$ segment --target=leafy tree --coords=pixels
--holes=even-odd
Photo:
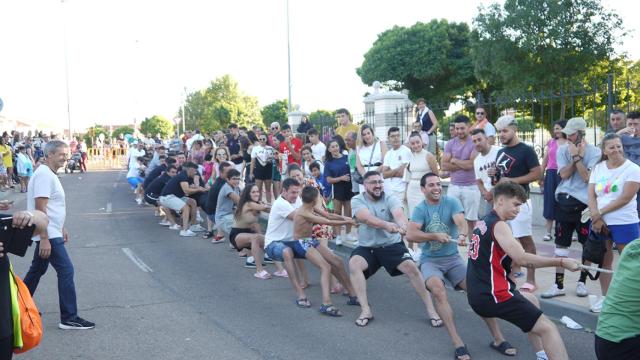
[[[140,133],[146,136],[148,135],[155,136],[159,134],[163,137],[170,136],[173,132],[173,123],[167,119],[159,115],[155,115],[146,119],[141,122],[140,127]]]
[[[97,124],[93,126],[88,128],[86,133],[82,136],[87,146],[87,147],[91,147],[95,146],[94,141],[100,134],[104,134],[105,138],[109,138],[109,133],[108,129],[101,125]]]
[[[546,89],[559,87],[561,81],[569,79],[573,80],[580,79],[590,72],[595,65],[614,58],[614,45],[624,34],[620,17],[612,11],[605,9],[599,0],[506,0],[503,7],[495,3],[486,8],[481,6],[475,19],[471,42],[476,76],[492,89],[511,91],[527,91],[532,85]]]
[[[211,82],[207,88],[188,94],[185,109],[187,127],[192,129],[198,128],[205,132],[209,132],[225,128],[231,123],[235,123],[249,127],[253,125],[259,125],[264,126],[257,98],[245,95],[239,88],[237,81],[233,79],[230,75],[225,75]]]
[[[288,122],[287,114],[288,112],[288,99],[282,99],[270,104],[262,108],[261,113],[264,124],[268,126],[273,122],[277,122],[281,125]]]
[[[336,115],[335,111],[321,110],[317,110],[309,114],[309,122],[315,127],[319,129],[323,127],[329,127],[333,128],[337,126]]]
[[[365,55],[363,63],[356,71],[364,83],[371,85],[375,80],[380,81],[390,88],[395,89],[400,85],[409,90],[412,97],[423,97],[431,103],[435,102],[450,101],[469,90],[476,82],[473,72],[473,63],[470,53],[470,31],[467,23],[456,23],[435,19],[428,23],[417,23],[409,28],[396,26],[379,34],[377,39]]]
[[[114,130],[112,134],[112,137],[117,139],[121,135],[129,134],[133,134],[135,132],[134,131],[133,127],[129,126],[120,126]]]

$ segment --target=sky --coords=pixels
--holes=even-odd
[[[230,1],[196,0],[0,0],[0,98],[5,102],[1,115],[34,123],[48,123],[68,127],[65,58],[68,71],[69,106],[72,129],[81,129],[96,124],[128,124],[156,114],[172,119],[188,91],[205,88],[211,80],[228,73],[239,82],[240,89],[248,95],[257,97],[261,106],[288,97],[287,56],[286,0],[242,0]],[[300,105],[302,111],[345,107],[356,113],[363,111],[362,97],[369,89],[354,72],[379,33],[396,25],[410,26],[419,21],[427,22],[434,18],[471,23],[479,5],[494,2],[459,0],[440,1],[398,0],[393,1],[335,0],[313,1],[289,0],[292,91],[292,103]],[[619,12],[631,34],[617,51],[626,51],[632,59],[640,59],[640,39],[632,18],[640,9],[640,3],[622,0],[605,0],[604,5]]]

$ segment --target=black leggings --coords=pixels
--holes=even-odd
[[[13,351],[13,337],[9,337],[0,339],[0,360],[10,360],[12,359]]]

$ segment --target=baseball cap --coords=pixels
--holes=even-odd
[[[498,119],[495,124],[495,128],[499,131],[507,127],[512,125],[517,126],[517,121],[513,116],[509,115],[505,115],[498,118]]]
[[[572,135],[579,131],[583,131],[586,130],[587,125],[585,120],[581,117],[576,117],[568,120],[566,125],[563,129],[562,132],[567,135]]]

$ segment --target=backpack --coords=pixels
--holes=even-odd
[[[14,335],[14,353],[18,354],[26,352],[38,346],[41,340],[43,332],[41,318],[38,310],[27,287],[21,279],[15,274],[11,267],[10,274],[13,281],[12,288],[12,293],[15,285],[15,298],[18,304],[12,304],[12,307],[18,307],[19,313],[20,328],[15,330],[15,320],[14,323],[14,334],[21,334],[21,340]],[[14,299],[12,295],[12,300]]]

